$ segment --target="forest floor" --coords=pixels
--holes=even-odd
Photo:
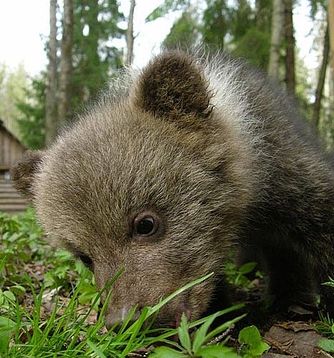
[[[299,306],[291,307],[286,313],[273,313],[270,308],[265,308],[265,301],[264,299],[265,287],[263,279],[256,279],[251,283],[253,288],[247,289],[238,289],[236,294],[237,300],[242,302],[246,305],[244,309],[247,314],[245,320],[241,321],[236,325],[238,330],[240,324],[247,325],[256,325],[264,339],[271,347],[262,357],[267,358],[282,358],[286,357],[299,358],[317,358],[334,357],[328,352],[334,352],[334,350],[329,349],[333,346],[334,341],[330,339],[324,340],[325,335],[330,338],[333,337],[333,320],[323,313],[316,311],[311,311]],[[328,351],[321,349],[319,343],[321,341],[325,342],[325,348],[329,347]]]
[[[151,324],[155,314],[171,297],[153,307],[143,310],[139,318],[134,322],[131,318],[115,331],[107,331],[103,322],[103,312],[99,316],[100,306],[100,294],[96,290],[91,272],[64,250],[52,250],[43,238],[43,232],[36,223],[33,211],[29,209],[26,214],[20,217],[11,217],[0,213],[0,357],[133,357],[176,358],[193,357],[214,358],[219,357],[232,358],[243,357],[248,358],[263,357],[268,358],[301,357],[305,358],[322,357],[334,357],[329,353],[334,351],[334,320],[323,314],[313,313],[296,306],[285,315],[269,314],[263,304],[264,280],[260,272],[256,272],[254,279],[250,280],[246,276],[257,268],[254,263],[249,263],[238,269],[231,263],[226,269],[228,278],[235,288],[235,301],[243,303],[243,308],[236,306],[194,322],[181,321],[181,326],[176,329],[152,329]],[[201,278],[181,289],[184,290],[206,279]],[[217,319],[221,320],[210,331],[209,326]]]

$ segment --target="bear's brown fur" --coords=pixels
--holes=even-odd
[[[40,221],[53,241],[65,246],[92,267],[98,287],[103,287],[109,278],[124,267],[124,273],[114,286],[107,321],[112,323],[123,319],[130,307],[151,305],[191,280],[213,271],[215,275],[207,281],[180,295],[163,309],[158,318],[161,324],[175,324],[183,311],[196,320],[216,303],[228,304],[224,293],[223,266],[233,244],[247,258],[255,254],[263,260],[270,277],[270,289],[275,298],[274,305],[285,308],[292,304],[314,304],[321,283],[334,273],[334,238],[333,234],[334,184],[333,171],[289,99],[260,73],[237,61],[220,54],[207,59],[172,50],[157,56],[139,73],[131,72],[118,81],[96,106],[86,111],[72,128],[58,138],[50,148],[29,157],[12,170],[17,188],[32,198]]]

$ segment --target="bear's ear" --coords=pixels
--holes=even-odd
[[[159,117],[174,121],[184,117],[194,117],[198,119],[204,119],[208,117],[212,111],[212,107],[210,103],[211,97],[207,81],[204,76],[203,70],[196,64],[194,59],[185,53],[174,51],[163,53],[152,60],[143,70],[139,76],[134,95],[135,104],[143,110]]]
[[[35,176],[42,161],[44,154],[42,151],[27,151],[24,155],[23,159],[16,163],[11,169],[11,175],[15,188],[27,198],[32,199],[33,195],[32,186]]]

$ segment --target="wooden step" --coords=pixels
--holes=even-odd
[[[0,199],[3,198],[15,198],[20,197],[24,198],[16,191],[1,191],[0,189]]]
[[[11,204],[11,203],[15,204],[19,204],[26,205],[27,204],[25,200],[24,199],[20,197],[12,198],[1,198],[0,196],[0,207],[4,204]]]
[[[12,197],[14,196],[18,197],[22,197],[22,195],[15,190],[1,190],[1,187],[0,189],[0,197]]]
[[[11,182],[7,180],[1,179],[0,182],[0,211],[6,212],[11,214],[15,214],[22,213],[26,208],[28,204],[27,200],[22,197],[16,190],[13,186]]]
[[[12,195],[21,196],[21,194],[14,189],[4,189],[0,188],[0,194],[7,195]]]
[[[0,213],[3,213],[11,216],[14,215],[21,215],[25,213],[26,209],[26,208],[24,209],[19,209],[7,210],[3,211],[5,210],[0,210]]]
[[[6,214],[11,216],[23,214],[26,211],[24,210],[18,210],[4,211],[0,210],[0,213],[3,212]]]
[[[3,186],[13,186],[13,183],[10,181],[3,181],[5,182],[1,182],[0,184],[1,188]]]
[[[0,185],[0,191],[16,191],[16,189],[10,184],[4,184]]]
[[[1,188],[0,186],[0,193],[7,194],[11,194],[15,193],[16,195],[20,195],[20,193],[14,188]]]
[[[13,214],[17,214],[25,212],[25,211],[27,208],[27,206],[19,205],[10,205],[2,206],[1,204],[0,208],[0,212],[8,213]]]

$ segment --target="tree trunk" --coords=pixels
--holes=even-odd
[[[72,58],[73,36],[73,0],[64,0],[63,33],[61,47],[61,57],[60,66],[59,87],[58,112],[58,129],[66,119],[69,111],[70,95],[70,86],[72,74]]]
[[[271,35],[270,58],[269,56],[268,74],[274,78],[279,78],[279,68],[280,52],[282,40],[283,30],[283,15],[284,5],[282,0],[273,0],[272,24]]]
[[[334,93],[334,0],[329,0],[328,9],[328,21],[329,31],[330,51],[330,78],[332,79],[331,84],[331,93]]]
[[[56,18],[57,4],[57,0],[50,0],[50,31],[48,49],[48,61],[46,93],[46,110],[45,139],[45,143],[48,147],[50,145],[55,137],[56,133],[57,119],[57,96],[56,98],[57,90],[57,42],[56,38],[57,34]]]
[[[135,0],[131,0],[128,20],[128,24],[126,36],[127,48],[126,65],[129,66],[132,64],[133,60],[133,49],[134,41],[133,28],[134,12],[135,4]]]
[[[313,114],[312,119],[314,124],[317,129],[319,128],[319,123],[321,104],[326,75],[326,71],[328,63],[329,53],[329,34],[328,27],[327,27],[324,40],[323,53],[321,68],[320,67],[319,75],[316,92],[315,96],[315,100],[313,108]]]
[[[284,23],[285,34],[286,50],[285,60],[286,78],[285,80],[287,89],[291,94],[295,94],[295,88],[296,84],[295,77],[295,40],[294,36],[293,15],[293,0],[285,0]]]

